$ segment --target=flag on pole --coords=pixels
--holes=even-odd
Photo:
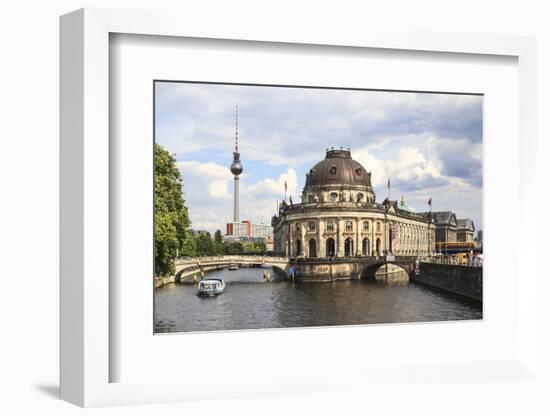
[[[431,209],[432,205],[432,198],[430,197],[428,201],[428,205],[429,205]]]
[[[389,190],[391,186],[391,182],[389,177],[388,179],[387,186]]]
[[[388,202],[390,201],[391,197],[391,182],[389,177],[388,179],[387,185],[388,189]]]
[[[285,191],[286,193],[287,190],[287,184],[286,179],[284,183]]]

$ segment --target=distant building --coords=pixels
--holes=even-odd
[[[480,249],[474,239],[475,228],[474,223],[471,219],[457,219],[455,213],[451,211],[431,212],[433,221],[435,224],[435,246],[436,252],[443,254],[451,254]]]
[[[432,217],[435,224],[435,239],[436,243],[452,243],[457,242],[457,222],[456,215],[451,211],[442,211],[440,212],[433,212]]]
[[[226,223],[226,232],[225,239],[230,240],[248,240],[261,239],[266,240],[270,238],[273,239],[273,226],[266,224],[255,224],[248,220],[244,220],[240,222]]]
[[[474,240],[475,227],[473,221],[470,219],[457,219],[457,242],[473,242]]]

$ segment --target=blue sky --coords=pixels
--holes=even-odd
[[[157,82],[156,87],[156,141],[175,154],[184,179],[184,190],[193,228],[212,231],[225,228],[225,223],[232,220],[232,176],[229,169],[232,159],[235,131],[235,106],[239,105],[239,145],[244,171],[241,177],[241,219],[269,222],[275,211],[277,200],[283,199],[285,179],[294,202],[298,202],[305,180],[305,173],[316,163],[325,157],[325,148],[351,148],[352,157],[371,172],[377,200],[382,201],[387,195],[387,179],[391,178],[391,199],[399,199],[403,195],[407,204],[419,211],[428,210],[427,201],[431,196],[434,210],[452,210],[461,218],[473,218],[477,229],[482,229],[482,97],[469,95],[365,91]]]

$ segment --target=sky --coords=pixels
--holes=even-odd
[[[370,171],[377,202],[382,202],[388,195],[387,181],[391,178],[391,200],[405,198],[405,203],[419,212],[429,210],[427,203],[431,197],[433,211],[453,210],[459,218],[472,218],[478,231],[482,227],[482,97],[473,95],[259,86],[157,82],[155,89],[155,141],[175,155],[184,183],[184,194],[193,228],[214,232],[218,228],[225,232],[225,224],[233,219],[233,179],[229,167],[232,162],[235,136],[235,105],[239,107],[239,149],[244,170],[240,177],[240,219],[269,223],[276,210],[277,202],[284,198],[284,182],[288,185],[287,196],[299,203],[307,171],[325,156],[326,148],[350,148],[352,157]]]

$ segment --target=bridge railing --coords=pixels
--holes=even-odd
[[[445,257],[434,256],[434,257],[422,259],[421,261],[427,263],[444,264],[451,265],[455,265],[467,267],[483,267],[483,258],[474,258],[463,261],[451,256]]]
[[[288,258],[283,257],[244,255],[225,255],[223,256],[211,256],[187,258],[176,259],[175,264],[176,266],[209,264],[220,263],[243,262],[262,263],[277,263],[288,262]]]

